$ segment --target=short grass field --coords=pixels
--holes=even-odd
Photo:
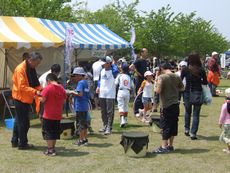
[[[12,135],[12,131],[6,129],[2,121],[0,125],[0,172],[3,173],[151,173],[155,172],[166,173],[230,173],[230,163],[229,165],[230,156],[221,151],[227,146],[218,140],[221,130],[218,126],[218,122],[221,106],[225,100],[224,94],[220,94],[223,96],[214,98],[212,105],[202,107],[200,118],[200,124],[198,134],[199,139],[193,141],[184,135],[184,130],[183,126],[184,118],[184,109],[181,103],[181,108],[179,124],[179,133],[175,140],[174,146],[176,150],[170,153],[160,155],[152,154],[151,151],[160,146],[161,136],[159,133],[153,132],[153,128],[138,121],[133,115],[132,108],[132,104],[130,104],[129,121],[128,127],[124,129],[119,129],[119,117],[116,109],[116,113],[112,135],[106,136],[98,132],[102,124],[99,110],[92,111],[92,124],[95,134],[89,136],[89,145],[80,147],[72,144],[76,139],[68,140],[61,140],[57,141],[57,156],[52,157],[43,155],[43,152],[46,148],[46,144],[42,137],[39,119],[31,119],[31,127],[28,134],[29,142],[37,146],[32,150],[27,150],[23,151],[11,147],[10,139]],[[130,157],[125,154],[123,148],[120,144],[122,132],[139,131],[149,134],[149,143],[147,156],[143,158]],[[230,87],[230,82],[226,80],[222,80],[219,89],[223,90],[225,88]]]

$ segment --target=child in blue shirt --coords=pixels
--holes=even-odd
[[[79,146],[88,144],[87,133],[88,124],[87,121],[87,116],[89,109],[89,89],[87,80],[85,80],[85,73],[83,68],[81,67],[76,67],[73,72],[73,74],[74,78],[77,83],[77,86],[75,91],[71,93],[74,95],[74,109],[76,113],[76,119],[78,120],[79,124],[79,136],[80,136],[79,140],[74,143]]]

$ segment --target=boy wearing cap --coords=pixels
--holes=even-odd
[[[141,83],[141,87],[139,88],[138,93],[139,95],[143,90],[142,98],[142,102],[144,106],[144,109],[139,109],[139,116],[142,116],[143,114],[142,122],[144,122],[148,123],[150,121],[147,118],[147,111],[151,110],[152,108],[153,89],[153,73],[149,71],[146,71],[144,74],[145,80]]]
[[[103,68],[101,71],[98,83],[98,86],[96,90],[96,93],[99,93],[100,102],[101,106],[101,112],[103,124],[104,127],[98,131],[103,132],[106,135],[112,134],[111,133],[114,117],[114,104],[116,92],[115,81],[115,74],[112,67],[112,59],[108,56],[106,56],[104,60]]]
[[[115,85],[119,86],[118,89],[117,100],[118,104],[118,108],[120,116],[120,127],[123,128],[127,124],[128,108],[129,108],[128,106],[130,98],[131,83],[131,79],[129,75],[129,67],[127,63],[123,63],[121,67],[121,74],[118,75],[115,80]]]
[[[81,67],[76,67],[73,72],[73,75],[75,80],[77,84],[76,90],[73,92],[72,93],[74,96],[74,109],[76,113],[76,121],[79,122],[79,136],[80,136],[79,140],[74,143],[75,144],[79,146],[88,144],[87,133],[88,124],[87,121],[87,116],[89,109],[89,90],[88,83],[85,79],[85,72],[83,68]]]

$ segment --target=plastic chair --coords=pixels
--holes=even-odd
[[[16,113],[15,108],[14,101],[12,97],[12,91],[10,90],[4,90],[3,92],[2,90],[2,95],[5,102],[5,104],[3,112],[3,119],[5,119],[6,108],[7,108],[12,118],[14,118],[12,111],[13,109],[15,114]]]

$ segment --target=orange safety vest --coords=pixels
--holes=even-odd
[[[12,97],[17,100],[18,100],[24,103],[31,104],[32,104],[35,96],[36,96],[36,92],[37,90],[41,90],[43,88],[40,86],[38,86],[34,88],[30,87],[29,84],[26,72],[26,61],[23,61],[22,63],[18,65],[14,71],[12,81],[13,79]],[[36,105],[37,107],[37,104]]]

